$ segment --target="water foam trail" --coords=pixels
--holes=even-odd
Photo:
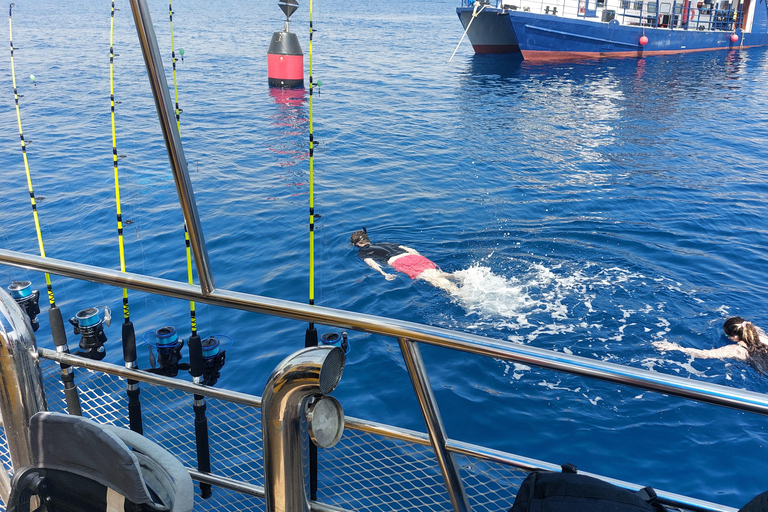
[[[453,301],[467,312],[464,328],[484,332],[505,333],[509,341],[535,345],[564,352],[622,364],[632,363],[647,369],[666,368],[676,373],[710,379],[743,380],[739,365],[719,362],[704,365],[696,364],[689,358],[659,353],[651,342],[671,340],[694,346],[711,343],[719,337],[710,331],[714,320],[704,321],[707,317],[724,313],[723,308],[707,312],[701,310],[701,299],[695,291],[676,281],[660,276],[651,278],[638,272],[616,266],[604,267],[594,263],[573,266],[566,263],[551,265],[513,261],[509,268],[513,276],[500,275],[481,262],[453,273],[459,288],[452,296]],[[505,365],[504,374],[511,380],[518,380],[531,371],[526,365]]]
[[[458,303],[471,315],[477,315],[483,319],[494,317],[513,320],[518,324],[527,325],[526,313],[540,304],[539,300],[533,299],[527,291],[531,283],[517,278],[509,278],[495,274],[489,267],[474,265],[466,269],[458,271],[453,274],[459,280],[459,291],[453,294]]]
[[[583,309],[582,315],[593,312],[592,302],[595,298],[595,294],[591,289],[595,282],[595,278],[591,278],[578,269],[569,275],[563,273],[562,264],[551,267],[536,263],[510,277],[495,274],[489,267],[478,264],[473,265],[466,269],[457,271],[453,274],[459,282],[459,291],[453,294],[454,300],[465,309],[468,315],[477,317],[478,321],[495,325],[517,328],[533,326],[531,318],[535,316],[540,326],[543,318],[548,318],[549,330],[560,331],[561,327],[554,325],[560,322],[573,319],[575,309]]]

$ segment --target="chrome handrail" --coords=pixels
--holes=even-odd
[[[63,276],[215,305],[393,337],[411,343],[422,343],[493,358],[502,359],[648,390],[758,414],[768,415],[768,397],[762,394],[694,380],[553,351],[415,323],[238,292],[218,290],[205,294],[200,287],[170,280],[111,270],[98,267],[0,249],[0,263]],[[440,462],[446,488],[456,512],[470,511],[469,505],[460,484],[460,476],[445,446],[445,434],[431,418],[439,418],[439,411],[433,395],[429,393],[418,395],[430,439]],[[420,380],[428,383],[423,362],[418,358],[408,372],[415,387]],[[62,360],[72,356],[57,354],[55,360]],[[96,367],[96,362],[88,362],[90,366]],[[403,350],[404,360],[409,355]]]
[[[175,281],[96,267],[47,257],[43,258],[14,251],[0,249],[0,263],[35,271],[45,272],[62,276],[215,305],[342,328],[408,340],[493,358],[501,359],[635,387],[744,411],[768,415],[768,396],[758,393],[661,373],[515,343],[416,323],[319,306],[313,306],[291,301],[219,289],[208,295],[203,294],[199,287]]]
[[[203,293],[209,293],[215,289],[215,285],[189,173],[178,129],[176,124],[169,90],[158,45],[153,26],[148,5],[146,0],[130,0],[131,7],[140,44],[143,54],[161,128],[163,134],[181,208],[189,237],[190,247],[193,253],[198,275]]]
[[[34,333],[27,314],[21,310],[13,298],[4,290],[0,289],[0,416],[10,458],[14,468],[31,465],[32,461],[32,448],[27,432],[30,418],[47,407],[39,365],[34,353],[36,349]],[[0,471],[0,499],[7,504],[12,487],[7,473]]]
[[[447,448],[447,436],[434,394],[428,378],[422,356],[418,344],[400,336],[398,341],[413,388],[422,412],[429,436],[431,445],[436,456],[454,511],[467,512],[471,510],[468,498],[464,489],[457,465],[452,455]]]

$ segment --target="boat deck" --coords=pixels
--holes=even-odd
[[[313,510],[420,511],[444,511],[452,508],[441,472],[427,435],[347,417],[345,432],[340,442],[332,448],[318,451],[318,500],[312,503]],[[259,510],[264,508],[264,473],[260,408],[226,400],[206,398],[213,478],[219,485],[214,484],[212,498],[204,499],[196,495],[195,510]],[[527,464],[553,469],[553,465],[525,459],[519,466],[512,463],[514,456],[456,442],[450,442],[472,510],[489,512],[509,509],[520,484],[528,473]],[[144,434],[176,456],[190,471],[197,481],[202,475],[196,472],[196,452],[192,398],[187,392],[158,385],[141,383],[141,394]],[[122,377],[83,368],[76,368],[76,380],[84,416],[102,423],[128,428],[126,382]],[[66,412],[67,408],[58,364],[44,358],[40,360],[49,411]],[[710,507],[680,507],[680,511],[713,510],[729,512],[736,509],[714,505]],[[0,456],[7,471],[12,472],[6,442],[1,442]]]

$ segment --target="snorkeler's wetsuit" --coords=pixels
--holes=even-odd
[[[388,264],[390,259],[396,256],[403,256],[395,260],[392,264],[393,268],[398,271],[407,274],[411,279],[415,279],[421,275],[425,270],[437,268],[435,264],[425,257],[417,254],[410,254],[398,244],[392,243],[381,243],[379,244],[370,244],[360,248],[358,252],[358,256],[363,259],[371,258],[375,261],[381,264]]]
[[[381,264],[388,264],[388,260],[394,256],[407,253],[399,244],[383,242],[385,243],[369,244],[360,248],[357,255],[362,259],[372,258],[375,261]]]

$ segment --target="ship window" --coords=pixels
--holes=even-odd
[[[597,7],[604,7],[605,5],[605,0],[597,0]]]

